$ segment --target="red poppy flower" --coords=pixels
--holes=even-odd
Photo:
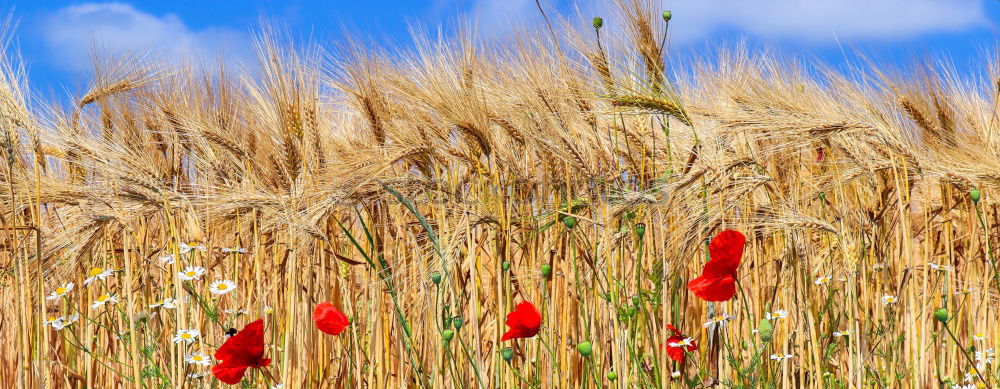
[[[737,277],[737,270],[739,266],[745,243],[745,238],[740,232],[732,230],[725,230],[718,234],[711,242],[709,248],[710,259],[704,266],[701,276],[689,282],[688,288],[700,298],[707,301],[726,301],[732,299],[735,294],[735,284]]]
[[[542,321],[541,314],[529,301],[525,301],[518,304],[515,310],[507,315],[506,324],[510,329],[503,335],[501,341],[517,338],[529,338],[537,335]]]
[[[223,362],[212,367],[212,372],[220,381],[232,385],[239,384],[248,368],[262,368],[270,365],[271,360],[264,357],[264,347],[263,318],[246,325],[243,330],[228,338],[225,342],[214,354],[214,358]]]
[[[698,347],[694,340],[685,336],[672,325],[668,323],[667,328],[674,334],[669,338],[668,338],[664,346],[668,356],[673,360],[679,362],[684,362],[685,354],[685,349],[689,352],[696,351]]]
[[[326,302],[322,302],[315,307],[313,314],[313,319],[318,329],[323,332],[332,335],[339,335],[350,324],[347,316],[337,309],[332,303]]]

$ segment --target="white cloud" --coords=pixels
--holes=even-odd
[[[91,54],[95,48],[102,54],[151,53],[157,58],[175,62],[186,60],[194,60],[212,63],[225,53],[226,60],[246,58],[251,51],[249,38],[246,33],[223,27],[212,27],[199,30],[190,29],[175,13],[158,16],[138,10],[127,3],[88,3],[80,5],[65,7],[43,17],[40,32],[55,66],[71,72],[88,71],[91,67]]]
[[[737,0],[673,0],[666,3],[665,9],[671,9],[675,15],[670,24],[674,40],[682,43],[704,39],[720,29],[731,29],[750,36],[813,43],[833,42],[837,39],[852,40],[898,40],[936,32],[956,32],[989,24],[983,9],[983,3],[979,0],[778,0],[757,1]]]

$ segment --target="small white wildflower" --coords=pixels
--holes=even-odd
[[[973,340],[976,341],[985,341],[986,337],[981,333],[977,333],[973,335]]]
[[[182,280],[186,281],[197,280],[201,278],[205,274],[206,270],[202,267],[198,266],[187,266],[184,270],[177,273],[177,276]]]
[[[189,344],[194,342],[200,335],[200,332],[196,329],[190,329],[188,330],[180,330],[173,338],[173,342],[176,343],[184,342]]]
[[[149,305],[150,308],[160,308],[173,309],[177,308],[176,299],[172,298],[165,298],[153,304]]]
[[[224,247],[220,249],[221,252],[226,253],[233,253],[244,254],[248,253],[246,248],[232,248]]]
[[[190,364],[193,364],[205,366],[209,366],[211,363],[211,358],[205,354],[197,353],[193,353],[186,356],[185,361]]]
[[[55,290],[51,292],[47,298],[47,300],[54,300],[64,296],[74,289],[74,282],[70,282],[56,288]]]
[[[843,337],[850,336],[850,330],[848,329],[844,329],[846,330],[838,331],[834,331],[833,334],[834,337]]]
[[[793,357],[793,355],[789,354],[772,354],[769,359],[779,362],[789,359]]]
[[[190,245],[182,242],[178,244],[180,254],[186,254],[192,251],[193,250],[205,251],[207,250],[205,246],[201,245]]]
[[[262,309],[262,313],[266,315],[269,315],[273,313],[274,311],[272,307],[268,305],[265,305]]]
[[[205,377],[209,375],[209,373],[207,372],[192,372],[194,373],[190,373],[186,376],[189,378],[196,379]]]
[[[244,308],[240,308],[242,309],[228,309],[224,310],[224,313],[229,314],[245,315],[249,313],[248,309]]]
[[[113,269],[103,269],[98,267],[94,267],[89,271],[88,276],[83,283],[85,286],[97,280],[104,280],[109,277],[113,274]]]
[[[50,326],[55,327],[58,322],[61,327],[61,324],[64,319],[61,317],[57,318],[53,317],[49,317],[43,321],[43,326]]]
[[[231,292],[236,289],[236,283],[232,281],[228,280],[216,280],[210,284],[209,288],[211,293],[217,295],[223,295]]]
[[[976,368],[979,370],[983,370],[988,364],[992,364],[993,360],[995,356],[993,347],[985,350],[975,352]]]
[[[881,300],[882,304],[887,306],[893,304],[897,302],[897,298],[895,296],[889,295],[882,295]]]
[[[279,383],[271,387],[271,389],[284,389],[284,385],[281,383]]]
[[[877,272],[885,269],[885,264],[881,263],[877,263],[872,265],[872,270]]]
[[[669,348],[670,347],[677,348],[691,346],[693,343],[694,339],[689,337],[688,337],[678,342],[672,342],[668,343]]]
[[[788,312],[785,310],[780,309],[773,312],[774,313],[771,312],[765,313],[765,317],[767,320],[771,320],[784,319],[788,317]]]
[[[79,314],[73,314],[67,317],[61,317],[51,324],[52,328],[58,331],[63,329],[73,324],[78,321],[80,317]]]
[[[98,297],[91,305],[91,309],[96,309],[107,304],[111,305],[112,304],[116,304],[120,301],[116,295],[114,294],[105,293]]]
[[[175,263],[176,259],[175,255],[173,254],[168,254],[166,255],[161,257],[160,260],[161,263],[167,265],[171,265]]]
[[[724,326],[726,322],[733,320],[733,316],[724,313],[714,316],[704,323],[704,327],[711,329],[717,326]]]
[[[932,269],[937,271],[946,272],[954,270],[955,269],[951,266],[944,265],[940,265],[933,263],[928,262],[928,267]]]
[[[679,378],[681,376],[681,372],[679,371],[673,371],[671,374],[672,377],[675,378]]]
[[[829,275],[821,276],[819,277],[814,280],[814,284],[819,285],[821,285],[826,284],[830,282],[832,278],[832,276],[828,274]]]

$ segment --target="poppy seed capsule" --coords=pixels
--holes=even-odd
[[[582,342],[577,345],[577,349],[580,354],[585,357],[590,357],[593,351],[592,343],[585,341],[583,342]]]
[[[513,356],[513,349],[508,347],[501,350],[501,355],[504,360],[509,363],[512,360]]]
[[[541,267],[541,273],[544,277],[548,277],[552,274],[552,269],[551,265],[547,264],[543,264]]]
[[[770,322],[766,319],[761,319],[758,329],[758,333],[762,341],[766,342],[770,342],[772,338],[773,334],[773,327]]]
[[[437,272],[432,272],[430,275],[432,282],[436,285],[440,284],[442,277],[441,273]]]
[[[617,373],[613,371],[609,371],[606,376],[609,381],[615,381],[618,377]]]
[[[464,325],[464,320],[461,316],[457,316],[452,319],[452,322],[456,330],[460,330],[463,325]]]
[[[442,332],[442,338],[446,341],[444,342],[449,342],[454,338],[455,332],[452,330],[446,330]]]
[[[671,20],[672,16],[672,12],[668,10],[667,11],[663,11],[662,15],[663,19],[665,22],[669,22]]]
[[[509,271],[509,270],[511,266],[509,262],[505,261],[502,264],[502,269],[505,271]]]
[[[938,321],[942,323],[946,323],[948,320],[948,311],[944,308],[938,308],[934,313],[934,318]]]
[[[592,20],[592,24],[596,31],[603,27],[603,18],[599,17],[594,17]]]
[[[637,223],[635,227],[636,234],[637,234],[639,238],[643,238],[645,233],[646,225],[643,223]]]
[[[978,188],[974,188],[969,192],[971,200],[975,203],[979,202],[981,198],[981,192]]]
[[[566,216],[563,220],[565,226],[569,229],[573,229],[577,223],[577,221],[575,217],[571,216]]]

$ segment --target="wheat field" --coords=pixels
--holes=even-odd
[[[1000,63],[985,56],[975,77],[958,75],[945,61],[930,61],[907,73],[863,62],[848,70],[737,46],[710,52],[666,56],[669,19],[652,0],[616,0],[616,11],[607,15],[547,15],[547,27],[514,29],[500,38],[477,38],[467,26],[453,37],[417,33],[413,49],[379,47],[362,38],[335,47],[294,41],[268,28],[257,37],[257,68],[243,71],[158,59],[153,56],[95,57],[93,76],[84,93],[56,102],[31,93],[19,58],[7,55],[0,70],[0,270],[0,388],[229,388],[212,375],[213,353],[228,339],[227,332],[264,318],[264,352],[271,365],[248,370],[240,388],[375,388],[697,388],[995,387],[1000,380],[992,352],[1000,339],[996,245],[1000,244],[1000,126],[997,122]],[[725,229],[747,237],[734,297],[726,301],[705,302],[687,288],[709,259],[709,241]],[[507,315],[526,300],[539,309],[542,325],[537,335],[502,341]],[[336,336],[319,331],[311,315],[319,302],[331,302],[351,323]],[[680,335],[696,345],[675,358],[667,351]]]

